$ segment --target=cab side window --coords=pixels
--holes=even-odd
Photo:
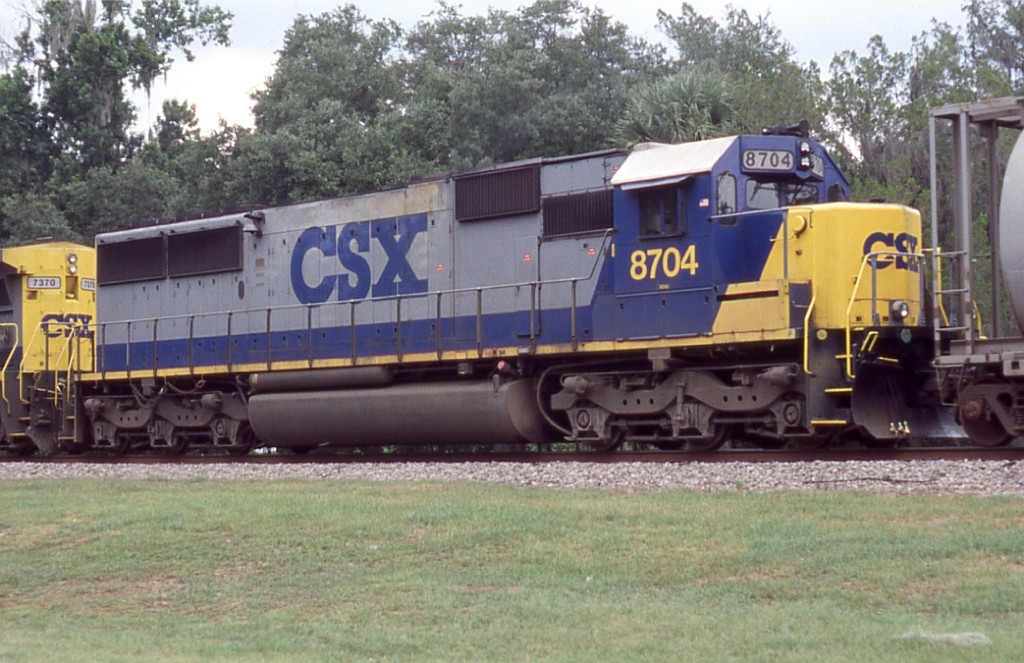
[[[683,234],[687,229],[685,215],[685,196],[683,187],[675,186],[649,189],[639,192],[640,230],[640,236],[645,237]]]
[[[718,177],[717,184],[717,214],[721,215],[737,213],[737,197],[736,178],[732,174],[724,173]]]

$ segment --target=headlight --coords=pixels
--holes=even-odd
[[[77,262],[77,255],[73,253],[67,255],[67,261],[71,264],[76,264]]]
[[[896,300],[891,303],[890,308],[891,320],[897,322],[901,322],[909,316],[910,310],[908,303],[902,300]]]

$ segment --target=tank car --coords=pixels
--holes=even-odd
[[[606,450],[627,441],[663,448],[713,448],[732,438],[771,447],[790,442],[817,447],[847,433],[884,445],[909,437],[926,410],[933,337],[925,311],[919,214],[899,205],[849,204],[847,181],[824,147],[793,128],[676,145],[651,145],[552,159],[537,159],[419,180],[395,190],[103,234],[97,237],[98,283],[95,365],[79,382],[77,443],[118,452],[144,447],[173,453],[205,445],[243,454],[256,444],[288,447],[494,443],[516,445],[566,440]]]
[[[95,255],[94,248],[69,243],[47,242],[29,246],[6,248],[0,251],[0,359],[3,363],[0,395],[0,449],[18,455],[31,453],[39,449],[48,451],[74,447],[76,437],[84,439],[85,431],[75,431],[73,388],[80,374],[93,368],[93,338],[92,333],[96,304]]]
[[[936,147],[940,124],[948,124],[953,144],[952,181],[952,245],[945,249],[936,241],[933,246],[935,282],[936,335],[940,345],[936,365],[942,387],[943,401],[955,407],[960,424],[974,444],[990,447],[1002,446],[1024,433],[1024,342],[1019,333],[1024,327],[1024,254],[1020,239],[1024,230],[1024,196],[1020,187],[1024,177],[1024,144],[1018,136],[1007,164],[1000,197],[998,171],[1001,128],[1019,132],[1024,126],[1024,97],[1009,97],[934,108],[930,116],[931,141],[932,237],[939,238],[939,217],[946,210],[940,207],[936,193],[940,187]],[[972,196],[973,153],[983,144],[990,196],[986,212],[989,249],[977,246]],[[977,301],[986,280],[991,291],[992,320],[981,321]],[[1003,285],[1018,328],[1003,329]],[[990,259],[991,271],[983,275],[977,270],[978,259]],[[977,140],[978,134],[986,139],[984,144]]]

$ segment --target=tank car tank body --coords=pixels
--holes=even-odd
[[[816,447],[847,431],[889,444],[911,434],[926,384],[933,339],[924,310],[920,216],[904,206],[847,203],[848,182],[823,147],[797,131],[526,161],[420,180],[394,190],[100,235],[95,370],[83,378],[79,412],[91,445],[118,451],[140,446],[179,451],[189,446],[212,445],[243,453],[255,444],[297,448],[391,444],[541,443],[565,439],[608,450],[626,439],[663,448],[714,447],[733,437],[775,447],[789,440]]]

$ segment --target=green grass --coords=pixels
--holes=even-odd
[[[598,491],[553,491],[478,484],[316,482],[118,481],[6,481],[0,491],[0,663],[43,661],[810,661],[1024,661],[1024,500],[1007,498],[891,497],[851,494],[700,494],[671,492],[632,496]],[[970,648],[895,637],[910,631],[985,633],[993,644]]]

